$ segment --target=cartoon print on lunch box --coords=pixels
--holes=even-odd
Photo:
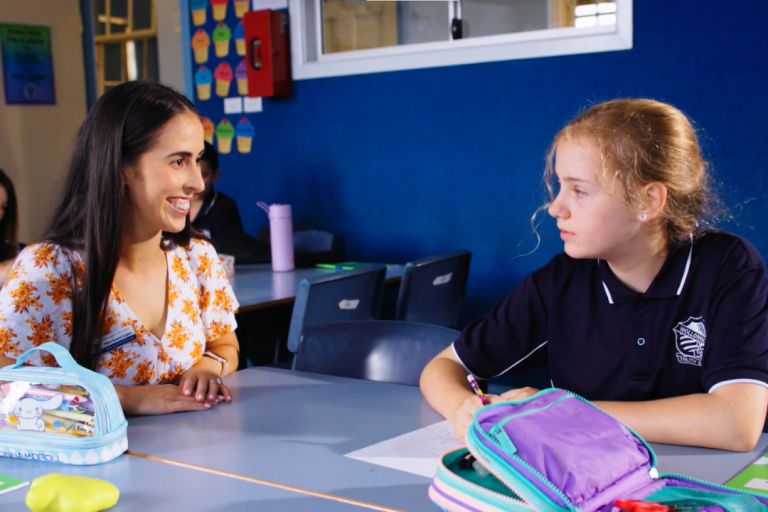
[[[59,408],[62,402],[62,395],[56,395],[46,400],[39,400],[32,398],[24,398],[19,400],[14,409],[14,413],[17,419],[16,426],[17,430],[31,430],[41,432],[45,430],[45,424],[42,418],[43,410],[51,410]]]

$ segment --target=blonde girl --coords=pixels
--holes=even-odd
[[[691,122],[676,107],[648,99],[621,99],[594,105],[568,123],[554,138],[545,173],[552,196],[547,211],[556,221],[565,250],[525,279],[485,317],[467,326],[458,340],[428,363],[421,377],[421,390],[431,405],[453,423],[456,436],[463,439],[473,411],[481,405],[467,385],[466,373],[485,379],[525,367],[532,359],[545,357],[553,385],[575,391],[593,401],[651,441],[745,451],[753,449],[764,427],[768,397],[768,283],[762,258],[750,243],[735,235],[703,227],[711,200],[707,169]],[[491,401],[522,398],[538,390],[522,387],[491,397]]]

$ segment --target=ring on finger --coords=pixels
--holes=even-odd
[[[216,378],[215,381],[218,385],[221,385],[223,382],[221,378]]]

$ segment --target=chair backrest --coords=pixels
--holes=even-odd
[[[459,337],[460,332],[449,328],[430,324],[389,320],[361,321],[322,325],[305,329],[297,352],[294,357],[293,366],[295,370],[329,374],[355,378],[412,385],[417,385],[424,366],[436,355]]]
[[[335,234],[326,231],[316,230],[298,230],[293,232],[293,238],[294,250],[297,252],[330,252],[334,250]]]
[[[298,230],[293,232],[294,254],[295,263],[297,267],[309,267],[319,263],[335,262],[339,261],[339,237],[331,232],[311,229],[312,230]]]
[[[297,267],[311,267],[318,263],[340,262],[342,241],[340,236],[333,233],[299,225],[295,227],[292,235],[294,250],[294,262]],[[267,261],[269,260],[270,238],[269,225],[260,230],[259,241],[266,249]]]
[[[293,309],[287,342],[288,349],[292,352],[296,352],[301,334],[305,328],[322,324],[359,320],[370,320],[378,318],[381,304],[382,288],[386,270],[386,265],[370,265],[355,270],[338,272],[323,277],[310,280],[304,279],[299,284]]]
[[[404,269],[398,295],[395,319],[429,323],[452,327],[457,325],[464,299],[471,257],[470,251],[458,251],[407,263]]]

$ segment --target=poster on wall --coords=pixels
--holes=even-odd
[[[55,91],[51,47],[50,28],[45,26],[17,25],[0,25],[0,45],[2,52],[3,78],[6,104],[55,104]]]

